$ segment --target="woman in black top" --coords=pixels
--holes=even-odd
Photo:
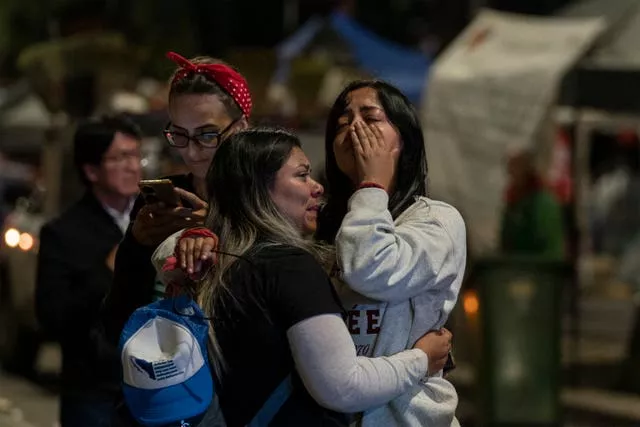
[[[164,134],[169,144],[176,149],[189,169],[189,174],[168,177],[173,183],[183,201],[184,208],[163,207],[159,204],[146,205],[140,196],[137,200],[131,213],[131,224],[118,248],[115,264],[113,285],[104,303],[102,316],[105,332],[109,342],[116,346],[125,322],[134,310],[151,302],[154,294],[155,272],[150,262],[151,255],[158,245],[175,231],[203,223],[207,212],[205,177],[212,159],[220,143],[231,134],[247,127],[252,105],[246,81],[242,75],[221,61],[208,57],[199,57],[188,60],[172,52],[166,55],[178,65],[171,81],[168,110],[171,121],[166,127]]]
[[[216,373],[219,402],[228,427],[246,426],[253,420],[276,390],[287,390],[286,398],[270,410],[274,416],[257,424],[275,426],[327,426],[348,425],[348,417],[344,415],[381,405],[414,387],[428,374],[443,368],[439,364],[450,348],[450,334],[430,333],[418,340],[414,349],[383,358],[358,357],[342,317],[342,310],[330,280],[319,261],[324,258],[324,250],[309,238],[315,230],[318,210],[323,187],[310,177],[310,166],[297,138],[288,132],[266,129],[252,129],[235,134],[222,144],[212,163],[207,179],[208,197],[212,205],[206,221],[207,227],[219,236],[217,265],[200,284],[195,294],[207,315],[213,318],[210,333],[211,362]],[[162,244],[154,256],[155,267],[161,272],[164,259],[172,252],[181,233],[177,233]]]

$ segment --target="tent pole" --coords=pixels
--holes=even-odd
[[[469,0],[469,17],[471,18],[475,16],[480,10],[480,9],[488,7],[489,5],[488,6],[489,1],[487,0]]]
[[[284,0],[283,14],[284,34],[288,34],[293,32],[298,27],[299,23],[299,0]]]

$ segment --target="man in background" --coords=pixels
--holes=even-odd
[[[44,331],[60,343],[62,351],[62,387],[60,407],[60,427],[108,427],[120,383],[119,359],[114,349],[109,347],[102,339],[97,320],[101,302],[110,288],[113,276],[115,253],[129,223],[129,214],[138,191],[138,183],[141,178],[140,130],[131,122],[121,117],[104,117],[80,124],[74,137],[74,164],[86,189],[82,198],[57,218],[45,225],[41,230],[36,291],[36,313]]]

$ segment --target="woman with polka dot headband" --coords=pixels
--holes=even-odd
[[[231,135],[247,127],[252,108],[252,100],[246,80],[238,71],[221,61],[210,57],[200,56],[190,60],[170,51],[166,56],[178,66],[171,78],[168,103],[169,122],[163,132],[168,144],[177,151],[189,170],[188,174],[168,176],[182,201],[182,207],[163,206],[159,203],[147,203],[139,196],[131,213],[131,224],[117,251],[112,289],[105,302],[102,317],[106,334],[110,342],[115,345],[126,321],[134,310],[151,302],[156,294],[161,294],[163,289],[156,289],[155,271],[151,263],[151,255],[161,242],[175,232],[182,229],[202,225],[207,212],[205,178],[210,164],[220,144]]]

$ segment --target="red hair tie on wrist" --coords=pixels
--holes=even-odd
[[[193,73],[199,73],[207,76],[217,83],[238,105],[246,118],[249,118],[252,110],[252,101],[247,82],[245,78],[239,73],[228,66],[223,64],[197,64],[192,62],[180,55],[174,52],[167,52],[166,57],[175,63],[181,68],[176,73],[171,83],[172,84],[183,79],[187,76]]]
[[[371,188],[376,188],[381,189],[386,191],[386,188],[383,186],[375,182],[369,181],[364,181],[359,184],[358,189]]]
[[[185,238],[199,237],[212,238],[215,242],[215,246],[217,246],[218,240],[218,236],[206,227],[197,227],[195,228],[187,229],[180,235],[176,243],[174,251],[174,257],[177,257],[178,253],[177,253],[179,246],[181,240]]]
[[[184,231],[180,236],[178,240],[188,237],[208,237],[213,238],[216,240],[218,239],[217,235],[207,228],[203,227],[194,227],[196,228],[191,228]]]
[[[178,240],[174,249],[174,255],[167,258],[162,268],[163,272],[173,271],[180,268],[178,264],[178,257],[177,250],[178,250],[180,241],[184,238],[197,237],[209,237],[214,239],[217,247],[218,238],[216,234],[204,227],[198,227],[196,228],[188,229],[183,232],[178,239]],[[200,273],[194,273],[187,276],[192,280],[200,280]],[[213,263],[215,266],[216,260],[214,256]]]
[[[206,227],[196,227],[194,228],[188,229],[181,233],[177,241],[176,246],[176,250],[178,249],[180,241],[186,238],[201,237],[214,239],[217,247],[218,240],[218,236]],[[177,254],[174,250],[174,254],[177,255]]]

